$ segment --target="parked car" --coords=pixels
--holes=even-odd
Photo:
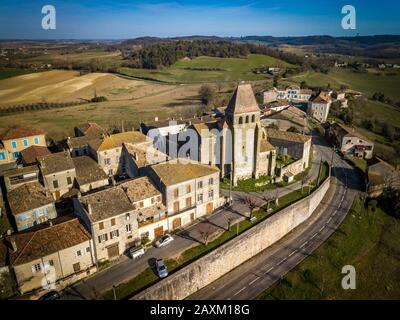
[[[145,254],[146,250],[144,247],[140,246],[138,247],[131,247],[129,251],[132,258],[132,259],[136,259],[139,258]]]
[[[167,277],[168,275],[168,271],[165,265],[165,263],[163,259],[157,259],[156,262],[156,267],[158,275],[161,278]]]
[[[174,240],[174,239],[171,235],[167,234],[163,236],[157,241],[156,240],[155,246],[158,248],[162,247],[168,244]]]
[[[58,292],[56,291],[51,291],[49,292],[48,292],[39,298],[39,300],[56,300],[60,299],[60,296]]]

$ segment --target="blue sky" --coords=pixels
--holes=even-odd
[[[225,1],[213,0],[165,1],[155,0],[147,1],[125,0],[43,0],[0,0],[0,39],[114,39],[132,38],[142,36],[158,36],[162,37],[192,35],[242,36],[249,35],[297,36],[302,35],[344,35],[342,36],[381,34],[400,34],[400,0],[346,0],[262,0],[235,0]],[[357,8],[357,30],[343,30],[341,26],[341,8],[348,3]],[[57,30],[42,30],[41,25],[42,16],[41,7],[47,4],[54,5],[57,11]]]

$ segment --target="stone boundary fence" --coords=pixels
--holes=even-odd
[[[328,178],[310,195],[283,209],[231,240],[173,274],[134,296],[132,299],[151,300],[180,300],[185,298],[211,283],[261,252],[282,238],[310,217],[321,202],[330,187],[330,178]]]

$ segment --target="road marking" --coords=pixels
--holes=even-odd
[[[319,233],[315,233],[311,238],[311,239],[315,238],[318,234]]]
[[[332,219],[332,217],[331,215],[327,221],[327,224],[329,224]]]
[[[325,226],[322,226],[319,230],[319,232],[322,232],[324,230]]]
[[[297,251],[298,250],[294,250],[294,251],[290,253],[288,257],[289,257],[296,253]]]
[[[282,259],[277,265],[278,266],[283,263],[288,259],[286,258]]]
[[[257,277],[257,278],[250,282],[248,286],[250,286],[251,285],[259,279],[259,277]]]
[[[242,292],[242,291],[246,289],[246,287],[243,287],[243,288],[236,292],[232,297],[236,296],[237,295]]]
[[[263,273],[266,274],[273,270],[275,268],[273,267],[270,268],[266,271]]]
[[[302,248],[308,244],[308,241],[305,242],[299,247]]]

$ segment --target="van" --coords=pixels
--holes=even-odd
[[[129,250],[130,254],[132,259],[136,259],[139,258],[145,254],[146,250],[145,248],[140,246],[141,247],[134,247]]]

